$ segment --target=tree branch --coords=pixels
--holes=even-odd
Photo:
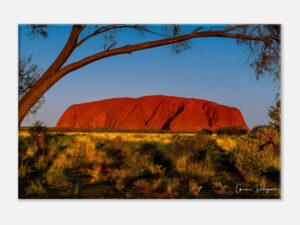
[[[47,70],[45,73],[47,73],[48,69],[50,71],[57,70],[65,63],[76,47],[76,45],[78,38],[80,34],[84,28],[84,25],[73,25],[71,31],[69,38],[68,38],[67,42],[56,59]]]
[[[135,29],[141,31],[146,32],[160,36],[166,37],[170,37],[169,36],[159,33],[152,31],[143,26],[139,25],[111,25],[107,26],[101,27],[96,30],[92,33],[83,38],[77,43],[76,47],[80,46],[82,44],[89,39],[102,33],[104,33],[110,30],[116,29],[129,28]]]
[[[55,78],[53,74],[57,73],[64,64],[68,59],[76,47],[76,45],[78,38],[80,34],[84,28],[84,25],[73,25],[71,31],[70,35],[67,41],[67,42],[56,59],[40,78],[28,92],[23,96],[19,102],[19,124],[20,124],[32,106],[37,102],[47,89],[47,83],[51,81],[52,77]],[[40,86],[45,86],[44,90],[40,91],[43,93],[39,93]]]
[[[108,57],[115,55],[125,54],[126,53],[130,53],[141,50],[145,49],[154,48],[154,47],[168,45],[196,38],[211,37],[219,37],[235,39],[246,40],[253,40],[265,42],[269,37],[275,40],[279,39],[270,35],[260,37],[256,36],[239,34],[240,33],[226,33],[233,30],[230,28],[224,30],[218,31],[213,31],[193,32],[189,34],[184,35],[170,38],[147,42],[142,43],[133,45],[127,45],[122,47],[109,50],[100,52],[68,65],[62,68],[60,72],[68,73],[84,66],[95,61]]]

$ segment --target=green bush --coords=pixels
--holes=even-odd
[[[47,133],[47,129],[43,123],[39,121],[38,121],[34,123],[32,127],[30,127],[29,131],[37,145],[39,150],[45,150],[46,146],[46,142],[48,137]]]
[[[178,183],[180,184],[174,189],[174,193],[178,195],[179,196],[181,197],[179,198],[191,198],[192,196],[190,192],[189,181],[187,180],[182,180]]]
[[[118,149],[110,148],[111,149],[107,149],[106,152],[107,156],[114,161],[109,165],[112,167],[116,168],[120,168],[122,165],[125,159],[125,157],[123,153],[122,155],[122,150]]]
[[[198,134],[205,135],[210,135],[214,133],[212,130],[207,129],[203,129],[199,131],[198,130]]]
[[[252,129],[251,134],[250,132],[249,137],[258,141],[259,143],[259,150],[262,151],[266,149],[267,148],[272,148],[273,152],[279,155],[280,151],[280,134],[279,130],[269,125],[265,125],[263,126],[258,126]]]
[[[260,132],[262,132],[267,129],[271,128],[271,126],[269,125],[259,125],[257,126],[256,126],[252,129],[250,133],[253,134]]]
[[[166,175],[170,175],[173,174],[174,170],[174,165],[172,159],[167,155],[165,151],[162,151],[162,150],[157,143],[153,142],[140,142],[141,146],[141,149],[142,153],[146,153],[145,152],[149,153],[152,161],[154,165],[160,165],[165,169],[166,173]]]
[[[217,130],[216,131],[217,134],[222,135],[243,135],[249,133],[247,132],[249,131],[244,128],[240,126],[233,126],[229,127],[224,127]]]
[[[167,187],[167,183],[168,184],[166,180],[163,180],[160,184],[156,190],[157,194],[158,193],[166,192]]]
[[[236,171],[232,157],[232,153],[224,151],[220,146],[218,146],[215,140],[210,140],[206,145],[201,151],[195,152],[191,159],[200,162],[200,161],[204,162],[209,162],[213,163],[215,168],[218,170],[222,170],[222,171],[226,170],[235,172]]]
[[[199,151],[203,150],[211,140],[208,135],[200,134],[198,134],[194,136],[186,136],[174,135],[173,139],[172,140],[172,151],[179,155],[186,154],[192,154]]]
[[[267,173],[268,169],[272,167],[279,168],[280,161],[278,155],[277,157],[271,149],[267,149],[263,151],[259,151],[259,140],[249,138],[245,138],[240,140],[237,148],[233,151],[233,155],[236,167],[240,173],[244,177],[246,181],[258,181],[263,175]]]
[[[18,145],[19,153],[21,154],[26,153],[27,150],[30,145],[33,145],[33,138],[31,136],[27,137],[23,137],[19,136],[18,142],[19,141]]]

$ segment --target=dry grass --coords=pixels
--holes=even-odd
[[[267,148],[261,153],[256,153],[257,146],[252,143],[248,145],[243,142],[244,138],[212,134],[168,133],[100,132],[57,133],[53,132],[48,133],[46,142],[47,146],[43,153],[38,148],[31,137],[26,131],[21,131],[18,138],[23,142],[20,146],[19,163],[19,178],[23,184],[19,186],[22,192],[21,196],[26,198],[34,196],[49,196],[50,192],[56,191],[56,197],[73,197],[83,196],[92,197],[97,196],[102,198],[111,197],[117,198],[121,197],[186,198],[198,198],[206,195],[207,187],[211,188],[209,195],[215,194],[225,196],[230,187],[226,179],[230,177],[226,166],[238,168],[240,174],[235,174],[236,178],[241,175],[248,182],[256,181],[262,184],[268,184],[269,180],[261,174],[271,167],[280,170],[280,158],[271,153],[272,149]],[[235,158],[234,165],[223,164],[225,159],[230,154]],[[220,175],[219,167],[222,166],[224,175]],[[33,175],[38,172],[39,176]]]
[[[186,136],[189,137],[194,136],[197,134],[195,133],[162,133],[158,134],[154,133],[124,132],[88,132],[90,133],[82,132],[69,132],[64,134],[64,135],[71,136],[75,135],[80,137],[81,136],[83,141],[88,135],[88,138],[94,138],[112,140],[118,137],[120,137],[124,140],[128,141],[129,142],[141,142],[139,141],[155,142],[166,143],[164,144],[170,143],[174,135]],[[25,137],[29,137],[30,133],[27,131],[20,131],[18,136]],[[51,134],[55,135],[59,133],[57,132],[51,132]]]
[[[236,139],[235,141],[232,137],[224,136],[217,136],[214,138],[216,141],[217,145],[223,149],[223,150],[227,151],[231,151],[237,147],[237,144]]]
[[[191,160],[189,155],[184,155],[175,159],[176,170],[182,173],[186,173],[202,177],[210,177],[214,176],[216,172],[213,163],[210,161],[203,161],[199,162]]]
[[[189,182],[189,189],[191,193],[194,197],[197,197],[200,193],[200,192],[203,187],[199,185],[198,184],[196,181],[192,180]]]

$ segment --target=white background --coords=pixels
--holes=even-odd
[[[59,0],[37,1],[31,0],[21,1],[1,1],[0,12],[1,21],[0,36],[0,85],[0,114],[0,208],[0,224],[80,224],[190,224],[201,223],[218,224],[299,224],[299,191],[300,183],[299,174],[300,154],[299,101],[300,95],[299,68],[300,64],[299,55],[300,28],[296,21],[300,21],[298,1],[265,1],[261,0],[241,1],[228,0],[224,1],[193,1],[189,0],[177,1],[150,0],[146,1],[139,0],[107,1],[65,1]],[[283,30],[283,74],[282,87],[283,109],[283,131],[282,200],[18,200],[17,193],[17,77],[18,43],[18,23],[281,23]]]

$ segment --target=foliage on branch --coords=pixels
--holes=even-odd
[[[249,40],[241,39],[237,39],[237,43],[244,45],[250,50],[249,59],[250,66],[255,70],[257,79],[260,79],[263,75],[267,74],[271,74],[275,80],[280,80],[280,55],[281,41],[280,43],[281,36],[280,25],[248,25],[250,26],[240,28],[235,32],[237,32],[243,35],[250,35],[258,37],[266,37],[263,41]]]
[[[29,57],[22,57],[19,59],[18,68],[18,96],[19,100],[32,88],[36,81],[40,78],[41,74],[41,70],[39,69],[37,65],[32,63],[32,56],[27,56]],[[36,113],[44,102],[44,97],[41,97],[39,101],[30,109],[29,114],[30,115],[35,115]]]
[[[278,100],[275,105],[270,107],[268,114],[271,120],[270,123],[272,126],[278,130],[280,130],[281,116],[281,102],[282,101]]]

